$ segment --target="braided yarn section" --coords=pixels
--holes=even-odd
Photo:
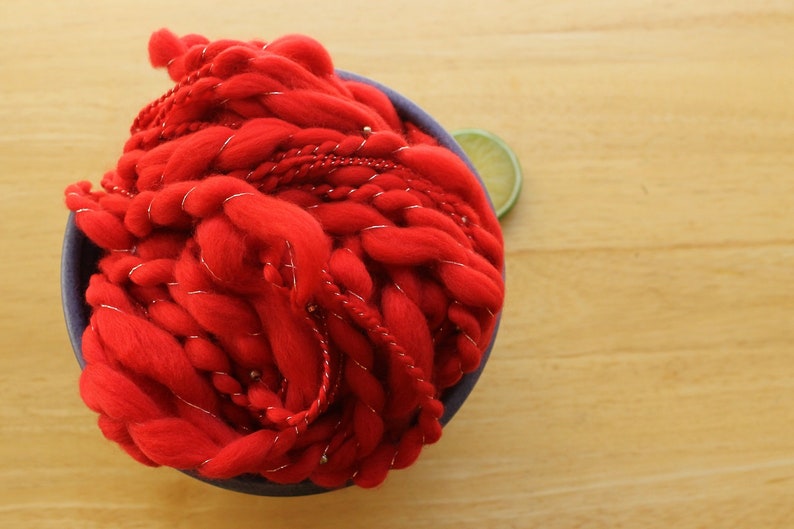
[[[103,176],[101,191],[82,181],[66,188],[66,202],[80,230],[104,252],[85,294],[92,313],[81,343],[86,364],[79,383],[84,402],[99,415],[100,430],[140,462],[189,470],[215,480],[256,473],[275,483],[311,482],[331,489],[351,481],[366,488],[381,484],[390,469],[411,466],[424,446],[440,439],[443,392],[479,366],[503,302],[503,245],[499,225],[477,180],[462,161],[413,124],[402,120],[388,98],[373,86],[337,77],[329,54],[319,43],[305,36],[286,36],[270,42],[210,41],[194,34],[182,38],[162,29],[152,36],[149,47],[152,65],[166,68],[177,85],[139,112],[115,169]]]

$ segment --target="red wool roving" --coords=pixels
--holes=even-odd
[[[380,89],[337,74],[327,50],[308,36],[288,36],[268,42],[211,41],[193,34],[181,38],[163,29],[153,35],[148,48],[153,66],[165,67],[177,85],[139,112],[115,169],[105,174],[99,191],[82,181],[66,188],[66,202],[80,231],[102,252],[84,294],[91,315],[82,337],[81,396],[98,415],[101,432],[143,464],[172,466],[208,480],[224,480],[250,474],[277,484],[311,483],[330,490],[351,483],[367,488],[381,484],[390,469],[411,466],[424,445],[436,442],[442,434],[443,396],[467,374],[476,371],[493,336],[504,296],[502,235],[496,218],[478,179],[466,163],[421,128],[403,117]]]

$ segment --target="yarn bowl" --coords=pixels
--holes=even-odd
[[[67,222],[62,251],[61,274],[62,301],[68,335],[80,368],[86,367],[82,349],[82,335],[89,323],[90,309],[84,299],[90,276],[97,271],[97,264],[102,252],[76,227],[73,212]],[[462,159],[483,184],[470,160],[448,132],[432,117],[413,102],[399,93],[370,79],[348,72],[337,70],[337,74],[340,78],[368,84],[382,91],[391,101],[401,118],[414,124]],[[282,484],[270,481],[258,474],[247,474],[227,479],[208,479],[193,471],[181,471],[189,476],[214,486],[238,492],[263,496],[302,496],[327,492],[334,490],[321,487],[307,480],[296,484]],[[475,371],[465,374],[457,384],[445,390],[441,397],[445,412],[439,421],[443,427],[452,419],[474,388],[488,360],[496,338],[499,324],[499,314],[497,314],[495,328],[489,344],[483,354],[481,363]]]

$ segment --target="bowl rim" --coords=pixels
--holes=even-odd
[[[90,277],[95,271],[100,251],[76,226],[73,213],[69,213],[63,241],[61,264],[61,293],[64,316],[69,337],[76,359],[82,371],[86,364],[82,354],[82,333],[88,325],[90,314],[84,298],[84,293]],[[401,119],[413,123],[463,160],[476,176],[481,186],[485,189],[482,179],[465,153],[449,132],[414,102],[392,89],[366,77],[337,68],[336,73],[341,79],[361,82],[377,88],[389,98]],[[339,490],[321,487],[307,480],[296,484],[281,484],[270,481],[258,474],[248,474],[223,480],[205,478],[194,471],[180,470],[185,474],[211,485],[233,491],[262,496],[303,496]],[[501,317],[501,311],[497,315],[492,338],[484,353],[478,369],[463,376],[455,386],[447,389],[441,399],[444,404],[444,412],[440,422],[442,427],[447,425],[469,396],[489,360],[497,335]],[[488,198],[492,211],[494,206]],[[349,484],[339,488],[346,488]]]

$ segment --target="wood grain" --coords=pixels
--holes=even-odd
[[[794,289],[794,7],[790,1],[516,1],[288,2],[85,2],[5,0],[0,7],[2,94],[0,101],[0,238],[0,335],[3,357],[0,373],[0,527],[17,528],[342,527],[689,528],[786,528],[794,526]],[[515,148],[528,176],[520,202],[503,223],[508,253],[508,297],[498,344],[482,380],[438,445],[428,448],[415,467],[394,473],[378,491],[346,490],[309,498],[258,498],[211,488],[171,470],[142,468],[103,439],[77,393],[77,371],[62,322],[58,281],[60,243],[66,215],[60,193],[69,182],[98,179],[115,161],[137,109],[169,87],[166,76],[147,67],[146,46],[149,33],[160,26],[214,37],[269,38],[294,31],[312,34],[330,49],[338,67],[373,77],[412,98],[450,129],[474,125],[495,131]]]

